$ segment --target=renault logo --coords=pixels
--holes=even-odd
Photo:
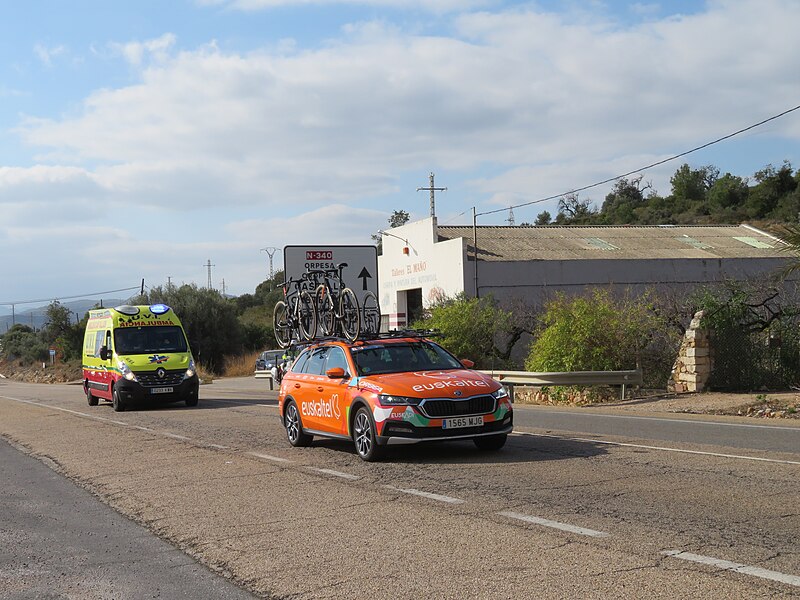
[[[157,369],[156,373],[158,377],[163,379],[165,377],[166,373],[165,369],[161,368],[160,368],[158,369]]]

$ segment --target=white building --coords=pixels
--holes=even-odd
[[[728,279],[743,279],[776,272],[786,264],[788,257],[780,248],[785,245],[776,238],[751,226],[635,226],[579,227],[477,226],[438,226],[434,216],[388,230],[382,238],[383,252],[378,259],[380,306],[390,329],[407,326],[437,299],[465,292],[469,296],[490,294],[501,301],[516,299],[538,306],[555,292],[578,293],[590,287],[611,286],[617,289],[643,290],[647,288],[686,289],[700,284]]]

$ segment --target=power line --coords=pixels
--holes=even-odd
[[[500,208],[494,210],[478,213],[474,216],[480,216],[492,214],[515,208],[525,207],[530,205],[560,198],[566,195],[584,191],[649,169],[682,157],[723,141],[772,121],[795,111],[800,110],[800,105],[798,105],[761,121],[686,151],[617,176],[606,179],[592,184],[577,188],[558,194],[508,207]]]
[[[133,287],[124,288],[113,290],[105,291],[68,296],[53,297],[35,300],[29,300],[9,302],[0,301],[0,305],[11,305],[34,304],[45,302],[59,301],[96,296],[132,290],[139,290],[141,286],[135,286]]]

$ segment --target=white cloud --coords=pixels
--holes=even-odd
[[[137,67],[141,65],[149,58],[157,62],[163,62],[169,57],[169,53],[176,43],[176,36],[171,33],[167,33],[159,37],[141,42],[135,41],[122,44],[112,44],[111,47],[122,55],[129,64]]]
[[[271,9],[282,7],[320,6],[353,5],[368,7],[385,8],[422,9],[437,13],[471,9],[496,4],[496,0],[196,0],[198,4],[203,6],[216,5],[226,6],[235,10],[252,11]]]
[[[322,238],[331,242],[368,241],[370,232],[384,225],[388,214],[378,209],[397,193],[401,174],[445,169],[471,180],[465,192],[486,208],[544,197],[620,173],[709,140],[797,104],[796,58],[800,53],[795,24],[800,21],[800,4],[790,0],[717,0],[701,13],[630,25],[548,13],[528,4],[501,11],[464,13],[451,21],[456,35],[411,35],[396,25],[372,22],[350,24],[338,38],[312,49],[268,46],[252,53],[227,52],[212,43],[193,50],[179,49],[174,35],[116,46],[139,78],[134,85],[95,90],[77,111],[55,118],[26,118],[17,130],[25,143],[41,150],[41,166],[0,169],[0,204],[13,208],[15,223],[28,217],[19,203],[26,200],[45,219],[91,213],[98,224],[109,217],[108,206],[160,207],[162,215],[185,215],[196,229],[202,220],[222,219],[206,242],[235,262],[235,247],[219,241],[234,238],[259,247]],[[169,275],[191,272],[204,246],[180,241],[164,247],[136,232],[129,243],[118,239],[112,246],[133,254],[144,243],[183,265]],[[770,131],[795,140],[800,139],[800,121],[795,114]],[[663,194],[675,163],[646,175]],[[585,193],[602,203],[603,190]],[[0,221],[0,240],[11,235]],[[355,207],[367,205],[376,209],[363,214]],[[50,197],[58,210],[43,209]],[[220,218],[221,205],[230,215]]]
[[[48,47],[41,44],[36,44],[34,47],[34,52],[38,59],[47,67],[51,67],[54,59],[65,54],[68,50],[62,45],[52,47]]]

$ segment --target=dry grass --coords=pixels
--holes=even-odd
[[[257,351],[237,356],[226,357],[224,362],[223,377],[231,377],[252,376],[255,368],[255,363],[260,353]]]

